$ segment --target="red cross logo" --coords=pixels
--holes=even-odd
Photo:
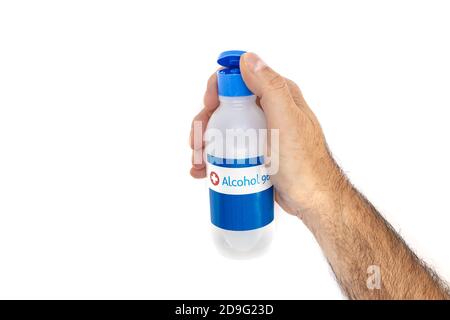
[[[210,173],[210,177],[211,183],[215,186],[217,186],[219,183],[219,179],[220,181],[218,174],[213,171]]]

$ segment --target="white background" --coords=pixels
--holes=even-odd
[[[298,82],[321,123],[335,157],[354,183],[388,219],[418,254],[450,281],[450,243],[449,165],[450,10],[446,1],[199,1],[5,1],[0,4],[0,298],[341,298],[341,294],[316,242],[301,222],[277,209],[277,233],[268,254],[254,260],[230,260],[219,255],[210,238],[207,189],[205,182],[191,179],[188,140],[191,119],[200,108],[207,79],[216,67],[216,57],[222,50],[239,49],[257,52],[277,71]]]

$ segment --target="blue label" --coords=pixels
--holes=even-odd
[[[207,160],[207,168],[210,198],[211,222],[222,229],[240,231],[256,229],[263,227],[273,221],[274,215],[274,197],[272,184],[264,166],[263,156],[259,157],[243,159],[227,159],[215,157],[208,155]]]

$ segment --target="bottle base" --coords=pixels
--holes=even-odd
[[[214,242],[219,252],[226,257],[236,259],[248,259],[260,256],[266,252],[272,242],[273,236],[273,222],[263,227],[254,230],[242,231],[234,231],[222,229],[212,225],[212,234]]]

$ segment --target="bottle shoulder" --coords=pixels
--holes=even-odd
[[[232,129],[267,129],[266,120],[263,110],[255,103],[235,106],[225,105],[221,104],[212,115],[208,123],[207,128],[213,128],[221,130]]]

